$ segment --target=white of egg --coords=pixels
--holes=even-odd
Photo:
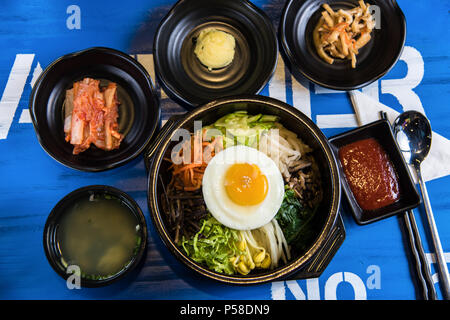
[[[208,164],[203,176],[202,185],[203,196],[207,207],[211,214],[222,224],[230,228],[240,230],[250,230],[258,228],[270,222],[274,217],[278,211],[282,203],[284,195],[284,180],[275,162],[265,154],[253,148],[241,145],[226,148],[214,156]],[[234,164],[245,163],[257,165],[262,174],[266,176],[268,184],[268,188],[266,196],[263,201],[255,205],[239,205],[230,199],[225,188],[225,177],[228,169]]]

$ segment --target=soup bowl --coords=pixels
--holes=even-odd
[[[96,278],[90,276],[86,277],[80,274],[79,283],[81,287],[100,287],[112,284],[130,274],[141,262],[146,254],[148,233],[144,214],[134,199],[124,192],[114,187],[103,185],[91,185],[74,190],[61,199],[52,210],[48,217],[44,227],[43,240],[44,250],[49,263],[56,273],[67,281],[72,276],[77,276],[75,267],[65,260],[66,258],[63,253],[62,246],[58,235],[58,231],[62,226],[64,217],[70,214],[70,210],[84,199],[91,197],[103,197],[107,199],[113,199],[120,202],[127,212],[136,222],[136,245],[130,259],[120,271],[106,277]]]
[[[278,279],[315,277],[321,274],[345,237],[345,230],[339,214],[341,190],[337,163],[327,139],[318,127],[303,113],[283,102],[267,97],[255,95],[239,95],[215,100],[201,106],[183,115],[170,118],[145,154],[147,167],[149,171],[148,184],[148,205],[152,221],[162,240],[172,254],[182,263],[192,270],[204,276],[224,283],[245,285],[262,283]],[[265,114],[278,116],[282,125],[293,132],[314,150],[313,154],[319,168],[323,187],[323,198],[313,219],[311,225],[313,236],[307,245],[307,249],[295,256],[286,264],[271,270],[254,270],[246,275],[228,275],[213,271],[189,258],[185,253],[174,241],[169,232],[165,214],[162,209],[161,198],[163,191],[163,183],[169,183],[171,176],[168,169],[170,163],[164,159],[178,141],[175,137],[178,129],[185,129],[193,133],[194,122],[201,121],[203,125],[210,125],[224,115],[240,110],[244,110],[251,114]]]

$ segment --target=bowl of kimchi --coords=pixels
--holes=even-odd
[[[62,56],[53,62],[45,69],[36,82],[31,93],[29,109],[38,140],[43,149],[53,158],[65,166],[82,171],[103,171],[120,166],[140,155],[160,126],[160,107],[152,80],[143,66],[127,54],[110,48],[95,47]]]

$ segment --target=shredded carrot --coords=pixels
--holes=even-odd
[[[176,189],[187,191],[194,191],[201,188],[203,175],[208,164],[204,161],[209,159],[204,159],[204,153],[209,152],[211,159],[215,154],[214,146],[222,139],[215,139],[211,142],[205,141],[197,135],[191,137],[191,158],[190,156],[191,163],[172,164],[169,168],[172,172],[172,179],[170,183],[173,184]],[[182,157],[183,148],[182,150],[181,148],[179,156]],[[199,147],[200,142],[201,140],[201,147]],[[223,145],[220,143],[219,148]]]
[[[335,31],[336,30],[340,32],[344,31],[349,25],[348,23],[342,22],[338,24],[332,28],[331,27],[331,31]]]

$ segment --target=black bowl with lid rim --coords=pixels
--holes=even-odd
[[[30,98],[29,107],[34,128],[39,142],[43,149],[54,159],[65,166],[82,171],[94,172],[107,170],[123,165],[140,155],[160,126],[160,107],[152,80],[146,70],[139,62],[123,52],[114,49],[101,47],[94,47],[65,55],[57,59],[46,68],[35,83]],[[87,150],[77,155],[72,154],[73,146],[65,141],[64,126],[64,111],[63,106],[66,90],[72,88],[74,82],[81,80],[86,77],[99,79],[103,85],[112,82],[117,83],[117,96],[120,103],[118,108],[119,116],[118,120],[119,132],[126,135],[117,150],[105,151],[97,148],[93,145]]]
[[[50,213],[45,223],[43,235],[43,245],[46,256],[49,263],[56,273],[66,280],[73,274],[64,259],[61,250],[57,235],[60,222],[69,209],[79,201],[93,195],[98,196],[109,196],[119,200],[128,210],[130,214],[134,216],[139,227],[137,231],[140,239],[136,246],[135,251],[130,261],[120,271],[113,275],[104,278],[94,279],[80,277],[80,283],[82,287],[102,287],[114,283],[128,275],[139,266],[146,254],[148,234],[145,217],[139,206],[131,196],[116,188],[104,185],[91,185],[74,190],[61,199],[55,206]]]
[[[248,285],[283,279],[318,277],[324,270],[342,243],[345,237],[345,230],[339,213],[341,193],[341,187],[337,163],[328,141],[322,132],[307,116],[291,106],[273,98],[255,95],[239,95],[214,100],[199,107],[183,115],[178,115],[169,119],[145,154],[147,167],[149,171],[148,184],[148,205],[153,224],[167,248],[179,261],[190,269],[208,278],[229,284]],[[191,260],[170,236],[160,204],[163,188],[161,182],[170,180],[168,162],[163,160],[174,145],[180,141],[171,141],[178,129],[185,129],[193,133],[194,121],[202,121],[203,125],[209,125],[224,115],[239,110],[245,110],[250,114],[266,114],[279,116],[281,122],[286,128],[295,132],[303,141],[314,149],[313,155],[316,159],[321,174],[324,197],[315,216],[313,225],[314,239],[308,245],[307,250],[284,265],[270,271],[252,272],[246,276],[221,274],[210,270],[206,267]]]

